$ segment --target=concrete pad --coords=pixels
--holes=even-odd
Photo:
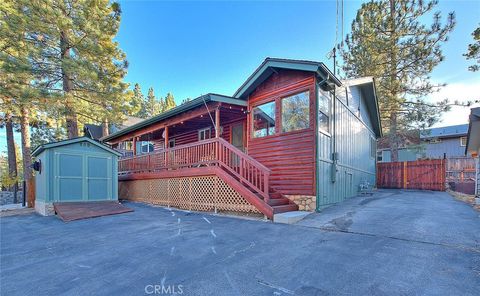
[[[273,221],[274,222],[276,223],[293,224],[303,219],[310,214],[311,214],[311,212],[303,211],[292,211],[290,212],[281,213],[277,214],[274,214]]]

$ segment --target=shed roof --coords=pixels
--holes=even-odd
[[[122,154],[107,146],[88,137],[80,137],[76,138],[70,139],[54,142],[52,142],[38,146],[32,153],[34,157],[38,155],[42,152],[47,149],[68,145],[81,142],[88,142],[100,148],[105,150],[118,156],[121,156]]]
[[[478,108],[473,108],[471,109],[471,113],[469,117],[469,121],[467,137],[467,142],[465,152],[465,154],[471,153],[472,154],[478,153],[480,149],[480,107],[476,107]]]
[[[328,78],[328,82],[333,83],[338,86],[343,85],[328,68],[321,62],[301,60],[274,58],[267,57],[262,63],[247,79],[233,95],[236,98],[246,100],[249,94],[259,85],[263,82],[275,72],[275,69],[287,69],[304,71],[316,73],[323,78]]]
[[[442,138],[455,137],[464,136],[467,134],[468,130],[468,124],[463,124],[461,125],[457,125],[449,126],[434,128],[427,129],[423,132],[422,132],[420,137],[423,139],[436,138]]]
[[[109,141],[123,135],[161,121],[175,116],[203,105],[209,102],[219,102],[243,106],[247,106],[247,102],[240,100],[227,96],[217,94],[209,93],[210,94],[203,95],[185,103],[178,106],[167,111],[142,121],[111,134],[111,135],[101,138],[101,141]]]

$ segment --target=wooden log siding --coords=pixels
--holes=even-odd
[[[315,195],[315,82],[314,75],[310,73],[299,71],[280,70],[263,83],[250,95],[248,107],[250,111],[247,121],[247,142],[248,154],[263,164],[271,170],[270,183],[271,187],[283,194],[294,195]],[[280,106],[282,98],[298,93],[309,90],[310,100],[310,128],[281,134],[281,110]],[[276,134],[259,138],[252,138],[252,108],[258,105],[271,101],[276,101]]]

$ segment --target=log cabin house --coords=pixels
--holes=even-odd
[[[119,194],[121,198],[192,210],[246,212],[259,212],[271,219],[275,213],[298,210],[315,211],[358,194],[361,184],[375,184],[376,139],[382,135],[374,80],[370,77],[341,81],[321,62],[267,58],[231,97],[217,94],[207,94],[192,100],[166,112],[119,131],[101,139],[116,149],[133,155],[119,160]]]

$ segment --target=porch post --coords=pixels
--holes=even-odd
[[[220,109],[219,107],[215,109],[215,137],[218,138],[220,137]]]
[[[164,155],[164,159],[165,167],[168,167],[168,149],[169,135],[168,126],[165,126],[165,130],[164,145],[165,150]]]
[[[132,142],[133,142],[132,146],[133,144],[133,155],[135,156],[137,155],[136,151],[137,153],[136,141],[136,137],[133,137]]]
[[[165,137],[164,141],[165,139],[164,148],[167,149],[168,147],[169,136],[168,133],[168,126],[165,126]]]

